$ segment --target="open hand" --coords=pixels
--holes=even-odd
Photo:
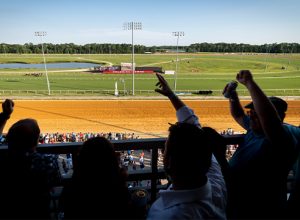
[[[156,74],[156,75],[159,81],[159,82],[155,85],[159,87],[159,89],[155,89],[155,91],[165,96],[169,97],[173,95],[174,94],[172,90],[170,88],[167,82],[161,74],[157,73]]]

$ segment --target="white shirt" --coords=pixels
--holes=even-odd
[[[172,185],[166,190],[159,190],[159,197],[152,205],[148,213],[147,219],[209,219],[226,219],[225,209],[226,205],[226,189],[224,180],[221,172],[220,167],[216,160],[214,156],[212,158],[212,164],[207,174],[208,179],[207,183],[203,186],[197,189],[189,190],[173,190]]]
[[[206,184],[198,189],[188,190],[173,190],[172,185],[166,190],[159,190],[159,197],[152,205],[148,213],[147,219],[206,219],[210,218],[217,219],[226,219],[227,192],[225,182],[219,165],[215,157],[212,156],[211,166],[208,171],[207,176],[208,180]],[[178,122],[183,122],[193,124],[201,128],[198,118],[194,113],[193,110],[186,106],[182,106],[176,113]]]
[[[198,118],[194,113],[194,111],[187,106],[184,106],[177,110],[176,115],[178,122],[187,123],[195,125],[199,127],[201,127],[201,125]]]

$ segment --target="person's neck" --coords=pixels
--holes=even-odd
[[[184,180],[173,179],[173,190],[190,190],[202,187],[203,186],[207,183],[207,178],[205,175],[204,177],[195,179],[188,180],[184,179]]]

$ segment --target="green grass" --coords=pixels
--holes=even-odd
[[[252,71],[255,79],[261,87],[267,91],[268,95],[300,95],[300,92],[279,92],[275,92],[276,89],[297,89],[300,91],[300,54],[288,54],[268,55],[260,54],[256,55],[240,54],[214,54],[205,53],[201,54],[179,54],[177,81],[177,90],[222,90],[226,83],[234,79],[237,72],[242,69],[248,69]],[[67,95],[66,91],[71,90],[112,90],[109,94],[113,94],[115,81],[118,81],[118,89],[123,91],[124,85],[121,80],[124,79],[126,89],[131,91],[132,85],[132,75],[109,75],[89,73],[78,70],[71,72],[64,70],[57,72],[52,72],[49,68],[48,73],[51,90],[57,95]],[[44,70],[28,69],[0,69],[0,94],[9,95],[8,90],[47,90],[45,74],[41,77],[25,76],[25,73],[36,72],[44,72]],[[99,64],[106,64],[111,63],[119,66],[121,62],[131,62],[131,55],[89,55],[85,54],[71,55],[59,55],[46,55],[47,63],[54,62],[91,62]],[[144,55],[136,54],[135,59],[137,66],[161,66],[165,70],[175,70],[176,58],[176,54],[150,54]],[[25,63],[42,63],[43,61],[41,54],[37,54],[31,55],[27,54],[21,55],[10,54],[6,55],[0,54],[0,63],[12,63],[16,62]],[[140,94],[137,90],[145,90],[154,91],[157,80],[155,75],[147,74],[135,74],[135,87],[136,95]],[[170,75],[165,76],[172,88],[174,84],[174,76]],[[86,94],[93,95],[99,95],[101,92],[94,91]],[[239,84],[238,90],[242,91],[245,88]],[[19,95],[29,95],[25,92],[21,91]],[[141,95],[149,95],[147,91]],[[84,95],[79,92],[76,95]],[[215,95],[220,95],[220,93],[215,93]]]

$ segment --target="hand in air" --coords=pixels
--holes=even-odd
[[[156,89],[155,90],[155,91],[165,96],[169,97],[175,94],[173,92],[170,88],[167,82],[161,74],[157,73],[156,74],[156,75],[159,81],[160,82],[156,83],[156,86],[160,87]]]

